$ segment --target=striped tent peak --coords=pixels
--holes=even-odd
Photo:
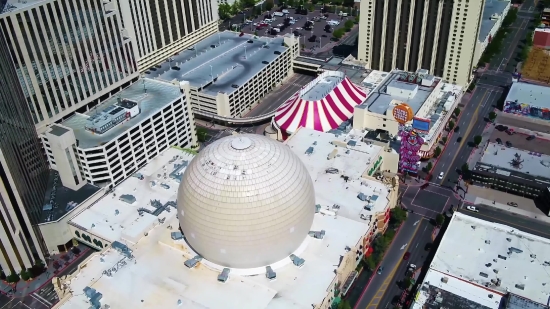
[[[300,127],[306,127],[317,131],[326,132],[336,128],[343,122],[351,118],[353,114],[354,107],[364,102],[368,95],[368,91],[354,84],[341,72],[331,71],[327,71],[305,86],[294,94],[277,109],[272,122],[280,129],[292,134]],[[315,101],[305,100],[306,94],[318,83],[326,79],[328,77],[341,77],[341,80],[335,84],[333,89],[324,96]]]

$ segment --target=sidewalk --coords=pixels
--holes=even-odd
[[[470,169],[473,169],[478,161],[481,159],[484,154],[486,147],[489,142],[489,139],[494,129],[495,125],[494,123],[488,123],[483,132],[481,136],[482,136],[482,141],[478,147],[473,149],[467,161],[468,165]]]
[[[4,281],[0,281],[0,292],[11,297],[23,297],[28,295],[43,287],[45,285],[51,282],[52,278],[56,276],[61,272],[73,264],[77,258],[92,249],[80,244],[78,247],[81,251],[78,255],[74,255],[71,250],[69,252],[52,256],[47,268],[45,272],[35,278],[28,281],[20,280],[16,285],[15,292],[11,292],[14,286]]]

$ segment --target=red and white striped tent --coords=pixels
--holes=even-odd
[[[293,133],[300,127],[306,127],[317,131],[326,132],[337,127],[343,122],[349,119],[353,115],[354,107],[360,104],[366,99],[368,95],[367,91],[355,85],[341,72],[326,72],[322,74],[331,73],[342,73],[343,79],[325,97],[317,101],[310,101],[302,99],[302,97],[309,85],[304,87],[279,107],[276,112],[272,122],[275,127],[282,131],[284,135]],[[310,83],[316,83],[323,79],[323,74]]]

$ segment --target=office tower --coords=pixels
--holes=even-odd
[[[115,1],[91,0],[60,0],[20,1],[10,0],[0,11],[0,28],[9,47],[23,94],[35,125],[39,133],[44,132],[49,124],[67,117],[78,110],[86,109],[106,99],[139,77],[130,38],[124,35],[121,19]]]
[[[218,31],[218,6],[216,1],[204,0],[118,0],[118,4],[122,17],[124,31],[133,41],[135,54],[140,71],[146,71],[151,67],[165,61],[175,54],[193,45]]]
[[[366,62],[369,68],[386,71],[397,69],[408,71],[415,71],[419,69],[425,69],[435,76],[441,76],[448,82],[464,85],[470,81],[473,67],[475,50],[485,1],[463,0],[361,0],[361,11],[358,54],[358,59]]]
[[[37,259],[44,260],[45,247],[38,227],[48,180],[48,166],[35,130],[34,124],[25,102],[25,96],[20,87],[19,80],[2,32],[0,32],[0,225],[0,265],[6,275],[31,267]]]

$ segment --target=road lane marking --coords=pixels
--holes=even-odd
[[[14,298],[13,298],[9,300],[5,305],[0,308],[1,309],[5,308],[6,306],[10,305],[9,309],[10,308],[13,307],[9,304],[11,303],[16,299]]]
[[[459,145],[459,149],[455,153],[451,161],[451,163],[444,174],[445,175],[447,175],[457,156],[460,151],[460,148],[462,148],[467,138],[467,137],[478,119],[478,114],[480,106],[479,104],[474,113],[473,119],[470,122],[466,131],[464,135],[466,138],[463,138]],[[483,97],[481,99],[480,103],[482,103],[487,95],[488,91],[490,90],[485,90]],[[444,184],[444,179],[442,179],[440,183],[440,184]]]
[[[398,268],[401,264],[402,260],[399,260],[381,286],[377,291],[375,295],[367,306],[366,309],[376,309],[384,295],[387,288],[392,281]],[[410,238],[412,241],[419,230],[420,224],[418,224],[415,229]],[[404,249],[407,250],[410,245],[411,244],[407,244],[407,247]],[[377,299],[379,300],[375,303],[372,302]],[[421,218],[420,218],[419,222],[425,219]],[[379,293],[382,293],[382,295],[378,296]]]
[[[46,305],[52,306],[52,303],[47,300],[38,294],[36,293],[32,293],[31,296],[40,302]]]

